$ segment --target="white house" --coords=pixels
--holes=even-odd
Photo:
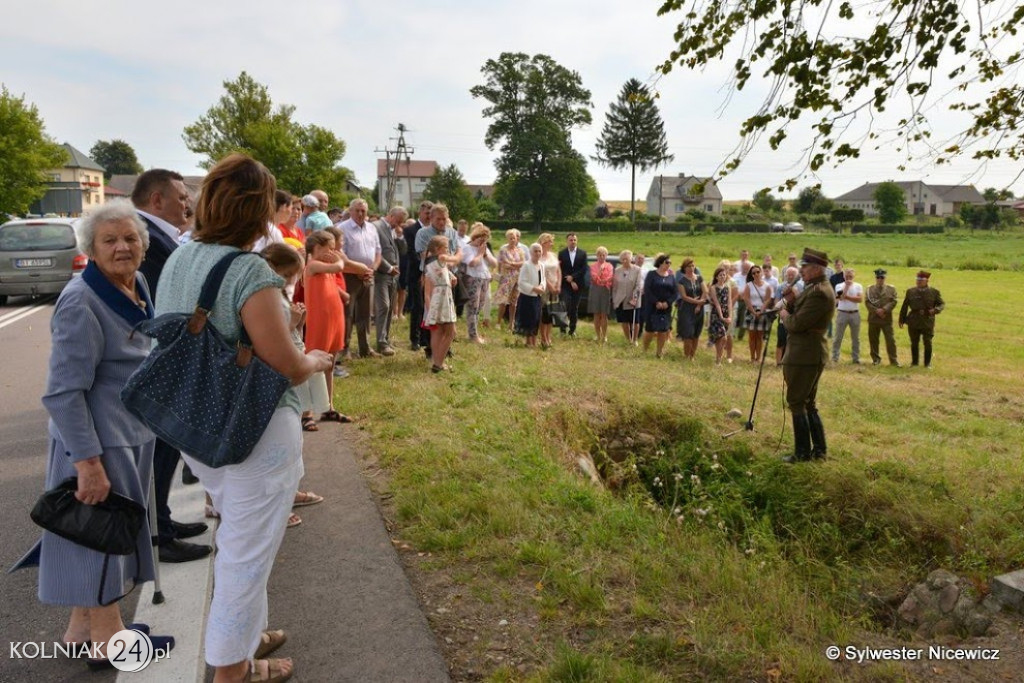
[[[722,214],[723,197],[714,179],[680,174],[655,176],[646,197],[648,214],[663,215],[667,220],[672,220],[690,210],[696,209],[711,214]]]
[[[921,181],[895,182],[903,191],[908,213],[914,215],[949,216],[959,214],[960,208],[966,204],[982,205],[986,202],[980,192],[972,185],[939,185],[927,184]],[[834,199],[837,204],[846,208],[863,210],[866,216],[876,216],[878,212],[873,195],[881,183],[864,183],[863,185]]]
[[[394,196],[390,206],[402,206],[413,209],[422,199],[426,185],[439,166],[435,161],[425,160],[399,161],[391,160],[395,184]],[[379,184],[378,206],[383,210],[390,208],[387,203],[388,191],[388,160],[378,159],[377,166],[377,177]]]

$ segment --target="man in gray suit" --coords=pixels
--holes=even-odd
[[[397,291],[397,283],[400,272],[399,265],[400,257],[395,234],[402,229],[408,216],[407,210],[400,206],[390,208],[387,215],[375,223],[378,233],[381,250],[381,260],[376,272],[374,283],[374,316],[377,340],[377,352],[384,356],[392,356],[396,353],[390,343],[391,307]]]

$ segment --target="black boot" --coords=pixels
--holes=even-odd
[[[783,458],[783,462],[790,463],[805,462],[811,460],[810,428],[808,418],[806,414],[793,414],[793,425],[795,445],[794,453]]]
[[[912,359],[911,366],[918,366],[919,362],[919,350],[918,345],[914,344],[911,348],[911,355]]]
[[[930,367],[931,363],[932,355],[932,349],[929,347],[925,347],[924,352],[924,367]]]
[[[825,459],[827,455],[827,448],[825,432],[820,416],[817,410],[813,410],[807,414],[812,445],[811,454],[811,459]]]

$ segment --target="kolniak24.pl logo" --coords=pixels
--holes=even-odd
[[[80,644],[67,644],[60,642],[11,642],[9,653],[10,659],[54,659],[61,658],[84,659],[107,659],[114,668],[122,671],[133,672],[145,669],[151,662],[169,658],[171,648],[155,648],[149,637],[140,630],[126,629],[116,633],[106,645],[105,650],[102,643]]]

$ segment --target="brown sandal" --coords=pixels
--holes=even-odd
[[[266,630],[261,635],[261,642],[254,655],[254,659],[258,660],[263,659],[268,655],[277,650],[287,642],[287,634],[282,630]]]
[[[249,675],[247,679],[248,683],[282,683],[290,679],[294,673],[294,669],[290,658],[282,659],[255,659],[251,662]],[[286,663],[290,667],[286,673],[285,668]]]
[[[322,421],[344,423],[352,423],[353,421],[349,416],[342,414],[335,410],[330,410],[321,414],[320,419]]]
[[[319,431],[316,421],[312,416],[303,417],[301,422],[303,431],[308,432],[314,432]]]

